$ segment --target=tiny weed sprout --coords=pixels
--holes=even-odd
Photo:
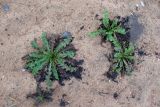
[[[103,37],[102,38],[111,42],[112,42],[113,45],[118,48],[118,47],[121,48],[121,46],[117,39],[116,34],[117,33],[121,34],[123,37],[126,33],[125,29],[120,25],[122,24],[118,22],[118,18],[112,19],[114,20],[109,19],[109,15],[108,11],[105,11],[103,15],[102,22],[102,23],[98,29],[99,30],[90,33],[91,38],[92,37],[95,37],[99,35]]]
[[[114,82],[117,77],[119,73],[120,74],[123,76],[125,74],[130,74],[130,73],[133,69],[132,64],[133,66],[134,58],[134,46],[132,45],[131,44],[129,40],[130,37],[129,32],[128,22],[128,18],[122,18],[119,16],[113,19],[114,20],[109,19],[109,15],[107,11],[105,11],[103,15],[103,17],[101,21],[102,24],[100,26],[97,31],[92,32],[89,34],[91,37],[95,37],[99,35],[103,38],[101,39],[107,40],[111,43],[114,50],[113,51],[112,64],[109,70],[109,72],[107,72],[107,77],[113,80]]]
[[[45,102],[49,102],[53,100],[52,98],[53,90],[43,90],[39,87],[41,86],[37,86],[37,88],[36,93],[32,94],[28,94],[27,97],[27,98],[31,98],[35,99],[35,106],[39,106],[41,104]]]
[[[122,75],[126,74],[130,74],[132,71],[133,70],[132,65],[134,61],[134,49],[133,45],[129,45],[129,47],[127,48],[125,48],[119,51],[116,51],[114,54],[113,65],[112,70],[117,73],[121,73]]]
[[[78,60],[74,59],[77,50],[74,47],[71,43],[73,39],[73,37],[69,36],[58,35],[54,35],[50,37],[47,37],[47,33],[43,32],[41,37],[42,43],[42,45],[38,44],[37,39],[34,39],[31,43],[32,47],[36,50],[28,54],[24,57],[23,58],[26,62],[25,67],[28,71],[32,73],[36,80],[37,84],[41,83],[41,82],[45,81],[48,87],[48,90],[51,86],[53,81],[57,80],[62,85],[64,85],[63,80],[67,80],[71,77],[73,76],[78,79],[81,79],[81,73],[83,69],[81,66],[83,62],[83,60]],[[42,100],[46,97],[43,96],[44,91],[40,91],[33,95],[37,95],[37,99],[40,99],[37,101],[44,101]],[[41,88],[40,85],[37,85],[37,88]]]

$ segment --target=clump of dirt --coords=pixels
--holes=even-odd
[[[65,94],[63,94],[61,99],[60,100],[60,105],[59,103],[60,107],[64,107],[69,104],[66,100],[67,99],[65,99],[67,95]]]
[[[103,75],[107,76],[107,78],[117,83],[119,82],[116,80],[116,79],[118,75],[118,73],[116,72],[111,72],[111,66],[108,71],[109,72],[107,72]]]
[[[160,59],[160,53],[156,52],[155,53],[156,58]]]
[[[140,57],[145,56],[148,54],[142,49],[138,49],[138,52],[137,52]]]
[[[119,95],[116,91],[113,95],[113,98],[116,99],[120,96]]]

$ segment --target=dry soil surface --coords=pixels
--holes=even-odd
[[[73,42],[78,50],[77,58],[86,60],[83,66],[85,70],[82,75],[83,79],[81,80],[72,79],[65,82],[65,86],[60,86],[55,82],[53,86],[55,89],[52,102],[45,103],[39,107],[59,107],[59,101],[64,93],[67,95],[66,100],[69,104],[65,107],[160,107],[160,34],[160,0],[143,0],[142,4],[140,0],[0,0],[0,107],[33,107],[34,101],[31,99],[26,99],[26,94],[35,92],[36,85],[33,76],[29,73],[24,71],[23,68],[24,63],[21,59],[23,56],[31,51],[30,41],[35,38],[39,38],[41,33],[45,31],[49,33],[60,33],[66,31],[70,31],[75,38]],[[109,81],[103,74],[109,70],[110,63],[106,57],[111,51],[110,43],[105,43],[103,48],[100,44],[100,38],[98,37],[93,39],[87,36],[88,32],[95,31],[99,24],[99,21],[94,17],[97,13],[101,17],[104,9],[108,10],[111,18],[118,15],[123,16],[133,16],[133,23],[133,39],[137,48],[141,48],[148,55],[140,56],[136,55],[136,62],[135,69],[131,76],[119,79],[119,84]],[[114,100],[113,95],[116,91],[118,93],[118,97]]]

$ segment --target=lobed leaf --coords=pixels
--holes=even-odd
[[[44,58],[37,60],[33,63],[32,62],[30,66],[29,66],[31,70],[32,68],[32,73],[34,76],[38,74],[39,70],[43,69],[43,68],[48,62],[48,60],[45,56]]]
[[[52,74],[51,69],[52,66],[50,65],[53,63],[49,63],[48,71],[46,76],[45,79],[46,82],[49,87],[51,87],[52,83],[51,79],[50,79]]]
[[[109,14],[107,10],[105,12],[104,10],[102,22],[105,27],[107,28],[109,25]]]
[[[55,78],[55,79],[59,80],[59,77],[58,72],[56,68],[56,65],[52,64],[52,70],[51,70]]]
[[[39,49],[39,47],[36,39],[35,39],[31,42],[31,46],[35,49]]]
[[[64,48],[72,42],[72,38],[70,37],[68,37],[66,38],[58,44],[59,45],[55,48],[55,52],[59,52],[60,50]]]
[[[64,70],[72,72],[76,71],[76,68],[71,66],[72,65],[69,65],[65,64],[64,59],[62,62],[62,60],[58,62],[59,66],[63,68],[61,69],[65,69]]]
[[[113,28],[118,26],[118,19],[115,19],[112,21],[111,28]]]
[[[126,55],[130,55],[134,53],[134,46],[130,44],[128,48],[125,48],[125,53]]]
[[[43,32],[41,36],[41,39],[43,43],[43,49],[49,51],[50,51],[50,47],[48,41],[46,37],[46,32]]]
[[[69,58],[72,58],[76,55],[74,51],[65,51],[61,53],[60,52],[60,56],[63,58],[67,58],[65,57]]]
[[[29,57],[32,58],[40,58],[44,57],[44,55],[38,51],[34,52],[33,52],[29,54]]]
[[[125,35],[126,33],[125,29],[121,27],[118,27],[115,31],[115,33],[119,33],[120,34]]]
[[[99,35],[103,35],[107,32],[105,31],[107,30],[99,29],[98,30],[90,33],[89,36],[91,37],[95,37]]]

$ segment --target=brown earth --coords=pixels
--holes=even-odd
[[[64,93],[67,95],[66,100],[70,103],[65,107],[160,107],[160,55],[160,32],[160,0],[144,0],[145,7],[140,5],[136,10],[136,4],[140,4],[140,0],[130,1],[132,0],[0,0],[0,86],[0,107],[32,107],[35,102],[31,99],[26,99],[26,94],[35,92],[36,85],[33,77],[30,73],[22,71],[24,63],[21,59],[24,55],[31,51],[30,41],[36,37],[38,38],[43,30],[49,33],[60,33],[66,31],[70,31],[75,38],[74,43],[78,51],[77,58],[86,60],[83,66],[85,69],[82,76],[83,77],[82,81],[74,79],[65,82],[66,86],[60,86],[55,81],[53,88],[55,88],[52,102],[41,105],[41,107],[59,107],[59,101]],[[94,17],[98,13],[100,18],[105,7],[110,13],[110,17],[112,18],[117,15],[124,16],[128,16],[135,14],[138,18],[138,22],[142,25],[133,26],[136,30],[132,33],[137,36],[134,42],[138,48],[142,48],[148,55],[139,57],[141,56],[136,55],[136,63],[141,62],[141,63],[135,65],[135,69],[131,76],[127,76],[120,79],[118,84],[110,81],[103,75],[109,68],[110,63],[105,55],[111,53],[111,47],[109,43],[104,44],[106,48],[101,46],[99,37],[93,39],[87,36],[88,32],[95,31],[99,24],[99,21]],[[10,7],[8,12],[4,11],[3,5],[7,3]],[[117,99],[112,98],[115,92],[119,93]],[[84,29],[80,30],[83,25]]]

